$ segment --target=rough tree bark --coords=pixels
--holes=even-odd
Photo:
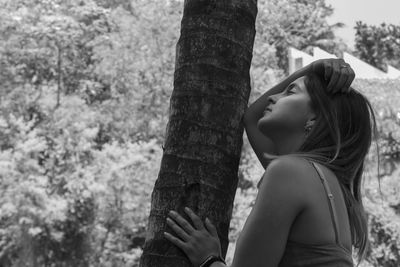
[[[222,253],[225,258],[229,242],[228,235],[234,198],[238,180],[238,168],[241,154],[243,130],[242,117],[246,109],[250,93],[250,80],[249,73],[255,34],[255,21],[257,13],[257,0],[185,0],[183,18],[181,24],[181,35],[176,48],[176,57],[174,79],[174,88],[170,101],[169,119],[160,170],[152,193],[151,208],[147,230],[147,234],[140,262],[140,267],[152,267],[169,266],[177,267],[192,266],[182,251],[163,237],[163,230],[173,233],[165,221],[169,210],[174,209],[190,221],[183,211],[184,205],[191,208],[204,220],[207,216],[217,228],[221,242]]]

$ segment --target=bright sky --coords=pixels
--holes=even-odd
[[[334,9],[334,14],[327,20],[331,23],[342,22],[347,25],[342,29],[337,31],[336,35],[344,39],[346,43],[353,49],[355,32],[354,28],[356,21],[360,20],[370,25],[379,25],[384,22],[393,24],[400,25],[400,0],[326,0],[326,3],[331,5]]]

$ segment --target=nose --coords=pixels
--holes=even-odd
[[[276,103],[278,99],[278,95],[276,94],[274,95],[272,95],[268,97],[268,105],[273,104],[275,104]]]

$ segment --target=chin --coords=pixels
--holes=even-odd
[[[260,125],[264,124],[268,124],[269,119],[270,120],[267,116],[264,116],[259,119],[257,125],[259,129],[260,127]]]

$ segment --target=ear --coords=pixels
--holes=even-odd
[[[312,119],[308,119],[305,126],[308,127],[312,127],[315,123],[315,118],[310,118]]]

